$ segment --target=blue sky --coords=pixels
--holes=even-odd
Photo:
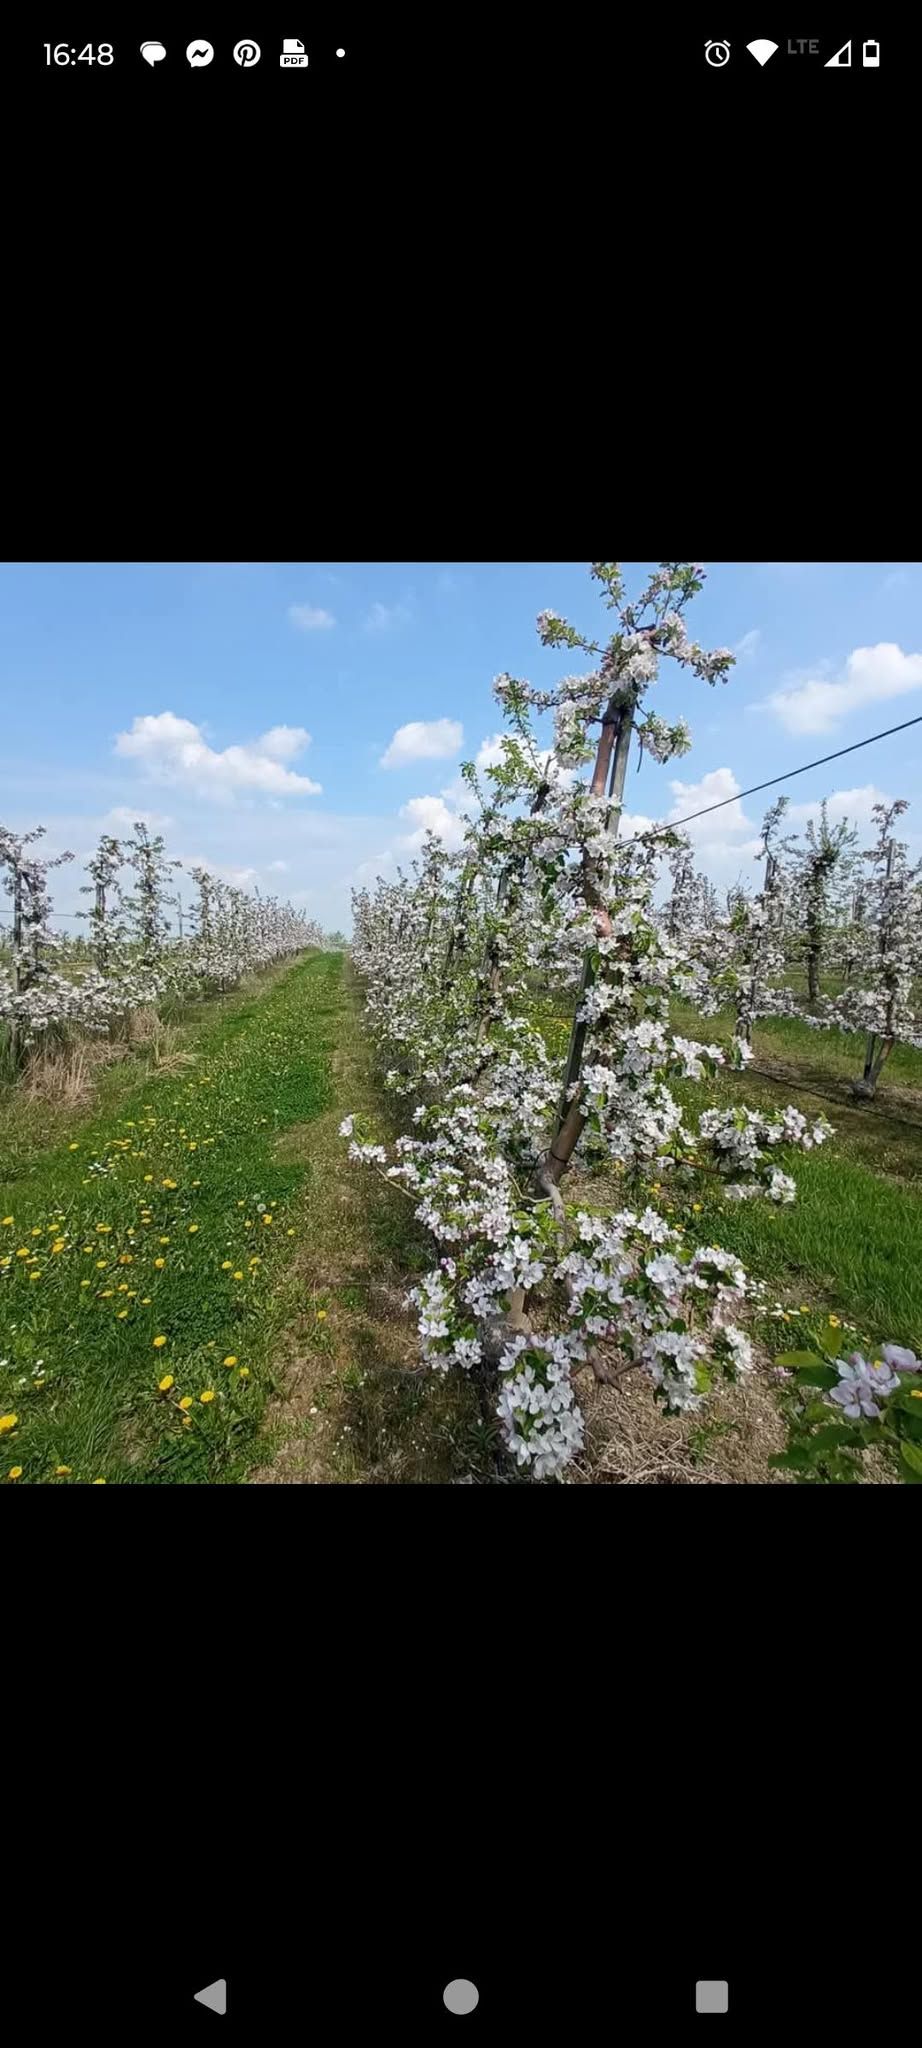
[[[0,570],[0,819],[17,831],[44,823],[49,853],[69,848],[83,861],[102,831],[125,831],[141,815],[162,829],[170,854],[205,863],[244,886],[289,897],[327,926],[348,928],[351,885],[407,865],[427,823],[457,842],[458,767],[502,728],[490,685],[502,669],[546,686],[576,662],[537,644],[537,611],[554,608],[592,635],[603,636],[608,618],[585,564],[462,564],[4,565]],[[922,565],[709,564],[706,588],[691,608],[688,627],[706,645],[730,645],[740,656],[728,684],[713,691],[666,663],[651,702],[663,715],[689,718],[694,750],[665,769],[647,760],[630,774],[627,801],[634,818],[673,817],[922,711]],[[824,794],[865,829],[871,804],[880,795],[910,798],[906,837],[922,852],[922,726],[796,781],[790,792],[796,828]],[[700,860],[720,885],[757,874],[751,858],[767,796],[732,805],[695,829]],[[81,904],[77,862],[54,877],[54,903],[63,914]],[[626,566],[634,589],[650,565]]]

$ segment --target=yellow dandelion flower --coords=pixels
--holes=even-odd
[[[248,1378],[250,1375],[250,1368],[244,1366],[239,1369],[239,1378],[244,1379]]]
[[[79,1140],[74,1142],[70,1143],[68,1148],[71,1152],[79,1148]]]
[[[215,1397],[214,1391],[210,1389],[206,1389],[200,1394],[200,1403],[207,1404],[213,1401]]]
[[[94,1485],[103,1484],[107,1483],[104,1477],[98,1477],[92,1482]]]
[[[165,1268],[166,1260],[162,1256],[157,1258],[153,1261],[155,1268],[159,1270]]]
[[[175,1181],[169,1178],[164,1178],[162,1181],[162,1187],[169,1189],[175,1189],[177,1185]]]
[[[159,1238],[159,1242],[164,1245],[168,1245],[171,1241],[168,1236],[162,1236]]]
[[[143,1178],[145,1183],[151,1183],[153,1180],[153,1174],[146,1174]]]
[[[118,1312],[117,1319],[125,1319],[129,1312],[127,1309],[125,1309]]]
[[[19,1258],[24,1258],[28,1259],[31,1255],[29,1251],[28,1247],[22,1247],[17,1250],[16,1256]]]
[[[233,1274],[233,1278],[238,1281],[243,1279],[244,1277],[242,1270],[236,1270]]]
[[[141,1297],[141,1305],[150,1305],[151,1301],[151,1297]]]
[[[153,1347],[159,1349],[163,1347],[167,1342],[167,1337],[164,1335],[158,1335],[153,1340]]]
[[[68,1466],[62,1464],[55,1468],[55,1476],[70,1476],[72,1469]]]
[[[922,1400],[922,1389],[910,1390],[910,1398]]]
[[[109,1234],[111,1231],[111,1226],[107,1224],[102,1223],[96,1225],[96,1229],[99,1234]]]
[[[191,1408],[193,1404],[192,1397],[187,1395],[180,1398],[178,1405],[181,1411],[186,1411]]]
[[[61,1252],[65,1249],[65,1240],[59,1239],[53,1243],[52,1251],[55,1255]]]
[[[164,1392],[168,1391],[174,1384],[174,1377],[171,1375],[165,1375],[158,1383],[159,1391]]]
[[[288,1236],[292,1236],[296,1233],[293,1228],[289,1228],[286,1233]]]
[[[100,1296],[103,1299],[111,1297],[114,1291],[111,1287],[101,1291]]]
[[[841,1327],[841,1319],[837,1316],[833,1314],[830,1314],[828,1319],[830,1327],[836,1328]]]
[[[269,1225],[273,1223],[274,1219],[271,1215],[265,1214],[262,1219],[264,1225]]]
[[[41,1279],[41,1269],[37,1269],[30,1273],[29,1277],[30,1281],[35,1281]]]
[[[87,1277],[80,1282],[81,1288],[86,1288],[91,1285],[91,1281]]]
[[[193,1223],[188,1226],[189,1234],[194,1234],[199,1230],[199,1226],[197,1223]]]
[[[4,1226],[10,1226],[14,1225],[15,1219],[12,1215],[7,1215],[2,1220]]]
[[[4,1434],[9,1432],[14,1429],[18,1422],[18,1415],[14,1413],[0,1415],[0,1434]]]
[[[693,1213],[701,1214],[703,1205],[700,1203],[695,1203],[692,1205]]]
[[[21,1476],[23,1468],[18,1465],[9,1469],[9,1480],[16,1480]]]
[[[96,1266],[97,1270],[105,1270],[108,1263],[106,1260],[96,1260]]]
[[[327,1317],[327,1311],[323,1309],[317,1312],[317,1320],[325,1320]]]
[[[801,1313],[810,1313],[810,1305],[809,1304],[805,1305],[801,1305]]]
[[[234,1367],[238,1362],[237,1355],[229,1355],[222,1360],[225,1367]]]

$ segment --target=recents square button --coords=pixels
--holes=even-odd
[[[728,2009],[728,1980],[697,1980],[696,1985],[696,2013],[726,2013]]]

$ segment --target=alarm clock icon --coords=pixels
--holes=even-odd
[[[717,41],[709,40],[705,46],[705,55],[707,63],[715,68],[723,68],[729,60],[730,46],[727,41]]]

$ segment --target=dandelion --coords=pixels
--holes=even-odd
[[[247,1379],[250,1375],[250,1369],[246,1366],[244,1366],[239,1369],[239,1379]],[[917,1397],[922,1399],[922,1393]]]
[[[96,1229],[99,1234],[109,1234],[111,1231],[111,1226],[107,1224],[97,1224]]]
[[[327,1317],[327,1311],[322,1309],[317,1312],[317,1320],[325,1320]]]
[[[129,1312],[126,1308],[122,1310],[117,1313],[117,1319],[125,1319]]]
[[[71,1152],[79,1149],[79,1140],[74,1142],[70,1143],[68,1148]]]
[[[61,1464],[55,1468],[55,1476],[70,1476],[72,1469],[68,1465]]]
[[[106,1260],[96,1260],[96,1266],[97,1270],[105,1270],[108,1263]]]
[[[191,1396],[186,1395],[180,1398],[178,1405],[181,1411],[187,1411],[193,1406],[193,1401]]]
[[[102,1484],[106,1483],[105,1477],[99,1477],[95,1479],[91,1482],[95,1485]]]
[[[23,1468],[18,1465],[9,1469],[9,1480],[16,1480],[21,1476]]]
[[[164,1178],[161,1183],[164,1188],[169,1189],[174,1189],[177,1187],[177,1183],[173,1180],[169,1178]]]
[[[213,1401],[215,1397],[214,1390],[206,1389],[199,1396],[201,1404],[207,1404]]]
[[[4,1434],[10,1432],[17,1424],[19,1419],[17,1414],[13,1413],[9,1413],[4,1415],[0,1415],[0,1434]]]
[[[81,1288],[86,1288],[91,1285],[91,1281],[87,1277],[80,1282]]]
[[[242,1280],[244,1277],[242,1270],[236,1270],[233,1274],[233,1278],[238,1281]]]
[[[58,1239],[53,1243],[52,1251],[55,1255],[61,1252],[65,1249],[65,1240]]]
[[[232,1266],[232,1262],[230,1260],[222,1262],[221,1270],[231,1270]]]
[[[295,1232],[293,1228],[289,1228],[286,1233],[289,1237],[295,1235]]]
[[[155,1268],[159,1270],[165,1268],[166,1264],[166,1260],[162,1256],[156,1258],[154,1261]]]
[[[268,1225],[272,1224],[274,1220],[271,1215],[265,1214],[262,1219],[264,1225]]]
[[[147,1174],[143,1177],[145,1183],[149,1183],[153,1181],[153,1174]]]
[[[158,1390],[162,1392],[166,1392],[174,1386],[174,1377],[169,1374],[162,1377],[158,1384]]]
[[[200,1226],[196,1223],[189,1224],[189,1234],[193,1234],[197,1232]]]
[[[228,1355],[223,1361],[224,1367],[234,1367],[238,1362],[236,1355]]]
[[[841,1319],[837,1316],[833,1314],[829,1314],[828,1320],[830,1327],[836,1328],[841,1327]]]
[[[153,1347],[159,1349],[163,1348],[167,1342],[167,1337],[164,1335],[158,1335],[153,1340]]]
[[[7,1215],[2,1220],[4,1226],[10,1226],[14,1225],[15,1220],[12,1215]]]
[[[169,1236],[161,1236],[158,1241],[163,1245],[169,1245],[170,1241]]]

